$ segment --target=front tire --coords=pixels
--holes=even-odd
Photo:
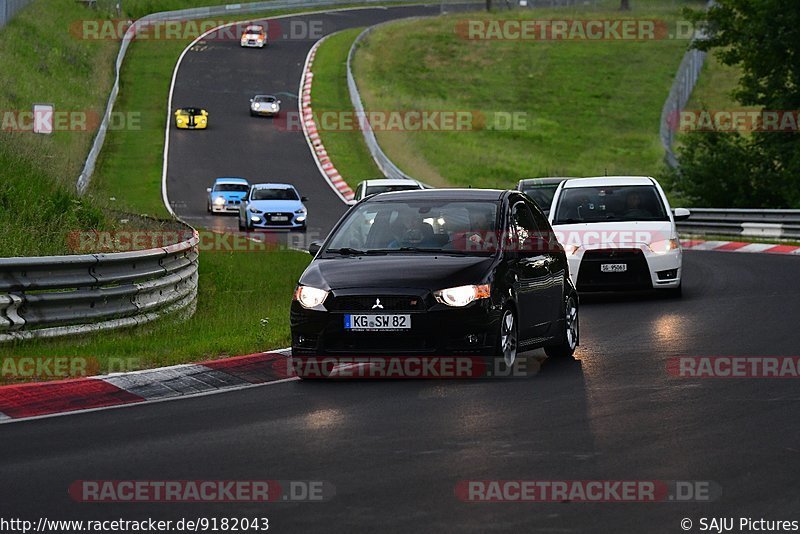
[[[509,306],[504,309],[501,319],[498,334],[498,340],[495,358],[503,361],[508,368],[512,367],[516,359],[518,348],[518,330],[516,316],[512,308]]]
[[[569,296],[566,301],[563,319],[563,327],[558,344],[554,345],[546,346],[544,350],[548,357],[556,359],[561,358],[568,358],[572,357],[578,344],[579,338],[579,327],[578,306],[574,296]]]

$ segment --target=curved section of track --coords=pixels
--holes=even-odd
[[[203,131],[169,130],[166,189],[170,204],[177,215],[192,225],[219,230],[237,230],[237,222],[234,216],[212,216],[206,212],[206,190],[217,176],[240,176],[248,178],[252,183],[272,181],[293,183],[303,195],[309,197],[309,236],[325,236],[347,207],[320,174],[301,129],[298,114],[298,90],[306,56],[319,36],[352,27],[368,26],[391,19],[438,14],[441,8],[437,3],[427,6],[414,6],[333,11],[274,19],[263,19],[262,23],[278,34],[264,49],[241,48],[236,41],[200,40],[185,53],[176,74],[171,108],[198,106],[209,111],[209,128]],[[249,98],[258,93],[276,94],[282,99],[282,114],[274,119],[249,116]],[[292,35],[314,34],[315,38],[292,39]]]

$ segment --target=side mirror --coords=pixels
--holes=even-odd
[[[210,188],[206,188],[207,193],[211,193],[212,189],[213,188],[208,187]]]
[[[249,101],[251,102],[249,103],[253,103],[254,101],[255,100],[251,98]]]
[[[301,196],[301,202],[307,202],[309,200],[308,197],[304,196]]]
[[[681,221],[685,220],[689,218],[691,214],[690,210],[683,208],[675,208],[673,211],[674,219],[677,221]]]
[[[279,100],[278,99],[277,104],[281,104],[281,101]]]
[[[310,243],[308,251],[312,256],[316,256],[317,254],[321,248],[321,243],[318,241],[314,241]]]

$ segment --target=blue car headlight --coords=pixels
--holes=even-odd
[[[259,214],[263,213],[263,211],[257,208],[249,207],[248,210],[253,214]]]

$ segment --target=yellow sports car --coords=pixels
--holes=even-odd
[[[176,127],[180,129],[206,129],[208,124],[208,112],[202,109],[193,107],[179,108],[174,113],[175,117]]]

